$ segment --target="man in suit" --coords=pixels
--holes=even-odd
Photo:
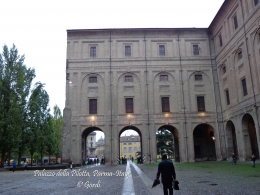
[[[168,160],[167,158],[167,154],[163,153],[165,154],[162,154],[162,162],[160,162],[158,166],[157,179],[159,179],[161,173],[161,181],[163,185],[163,187],[164,195],[168,195],[168,189],[169,191],[169,195],[173,195],[173,191],[172,182],[176,179],[176,175],[174,166],[172,162],[173,161]]]

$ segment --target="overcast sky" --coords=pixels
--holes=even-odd
[[[36,69],[36,77],[35,82],[40,81],[46,84],[45,87],[50,97],[50,106],[52,109],[56,103],[63,112],[65,104],[65,82],[66,48],[66,29],[82,29],[123,28],[164,28],[187,27],[208,27],[224,1],[225,0],[130,0],[69,0],[0,0],[0,15],[1,23],[0,36],[1,54],[2,52],[2,47],[5,43],[9,48],[15,44],[20,54],[25,54],[25,64]]]

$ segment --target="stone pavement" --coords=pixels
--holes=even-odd
[[[111,166],[107,165],[76,168],[72,170],[68,169],[59,170],[31,171],[17,171],[13,172],[9,171],[0,171],[0,195],[5,195],[9,194],[16,195],[22,194],[57,195],[61,194],[64,195],[76,194],[101,195],[163,195],[162,185],[161,184],[153,188],[151,188],[154,179],[158,168],[144,165],[135,165],[130,162],[126,165]],[[174,195],[248,195],[260,195],[260,173],[258,173],[253,177],[249,177],[245,178],[234,175],[219,175],[212,170],[211,172],[188,171],[183,168],[177,168],[176,171],[177,178],[180,183],[180,191],[174,191]],[[259,171],[260,169],[255,169]]]

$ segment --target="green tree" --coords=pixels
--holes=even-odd
[[[50,109],[48,108],[49,98],[48,94],[44,89],[44,84],[37,82],[34,88],[30,97],[28,107],[29,105],[29,120],[30,126],[28,134],[29,142],[28,146],[32,158],[33,154],[37,151],[40,155],[41,157],[41,161],[43,156],[46,151],[46,144],[48,140],[47,136],[49,124],[48,121],[50,117]]]
[[[54,107],[53,119],[54,131],[55,146],[56,160],[57,163],[57,158],[61,153],[61,143],[62,145],[61,138],[62,130],[63,118],[60,110],[58,106],[56,104]]]
[[[173,156],[173,149],[174,145],[173,144],[173,140],[172,133],[170,132],[166,129],[162,128],[161,130],[160,128],[156,134],[157,142],[157,154],[160,155],[164,153],[166,153],[171,156]]]
[[[23,148],[21,140],[23,140],[23,135],[22,133],[26,125],[24,123],[24,109],[30,86],[32,80],[35,76],[34,69],[27,69],[24,63],[24,55],[18,55],[18,51],[14,45],[10,50],[4,44],[2,54],[0,54],[0,111],[0,145],[1,157],[2,161],[1,166],[3,166],[3,161],[5,158],[6,153],[8,153],[9,159],[12,151],[18,152],[19,148]]]

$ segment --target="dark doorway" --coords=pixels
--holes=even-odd
[[[227,143],[227,157],[230,158],[231,158],[232,154],[234,153],[236,157],[239,157],[238,152],[237,143],[235,127],[232,121],[228,121],[226,125],[226,129]]]
[[[194,145],[195,161],[214,161],[216,160],[215,141],[214,130],[210,125],[206,124],[201,124],[197,126],[196,126],[193,133],[194,141]]]
[[[256,158],[259,159],[259,154],[257,137],[256,133],[255,124],[253,118],[250,114],[245,114],[242,119],[242,130],[244,138],[245,146],[245,154],[246,160],[250,160],[252,154],[255,154]]]

